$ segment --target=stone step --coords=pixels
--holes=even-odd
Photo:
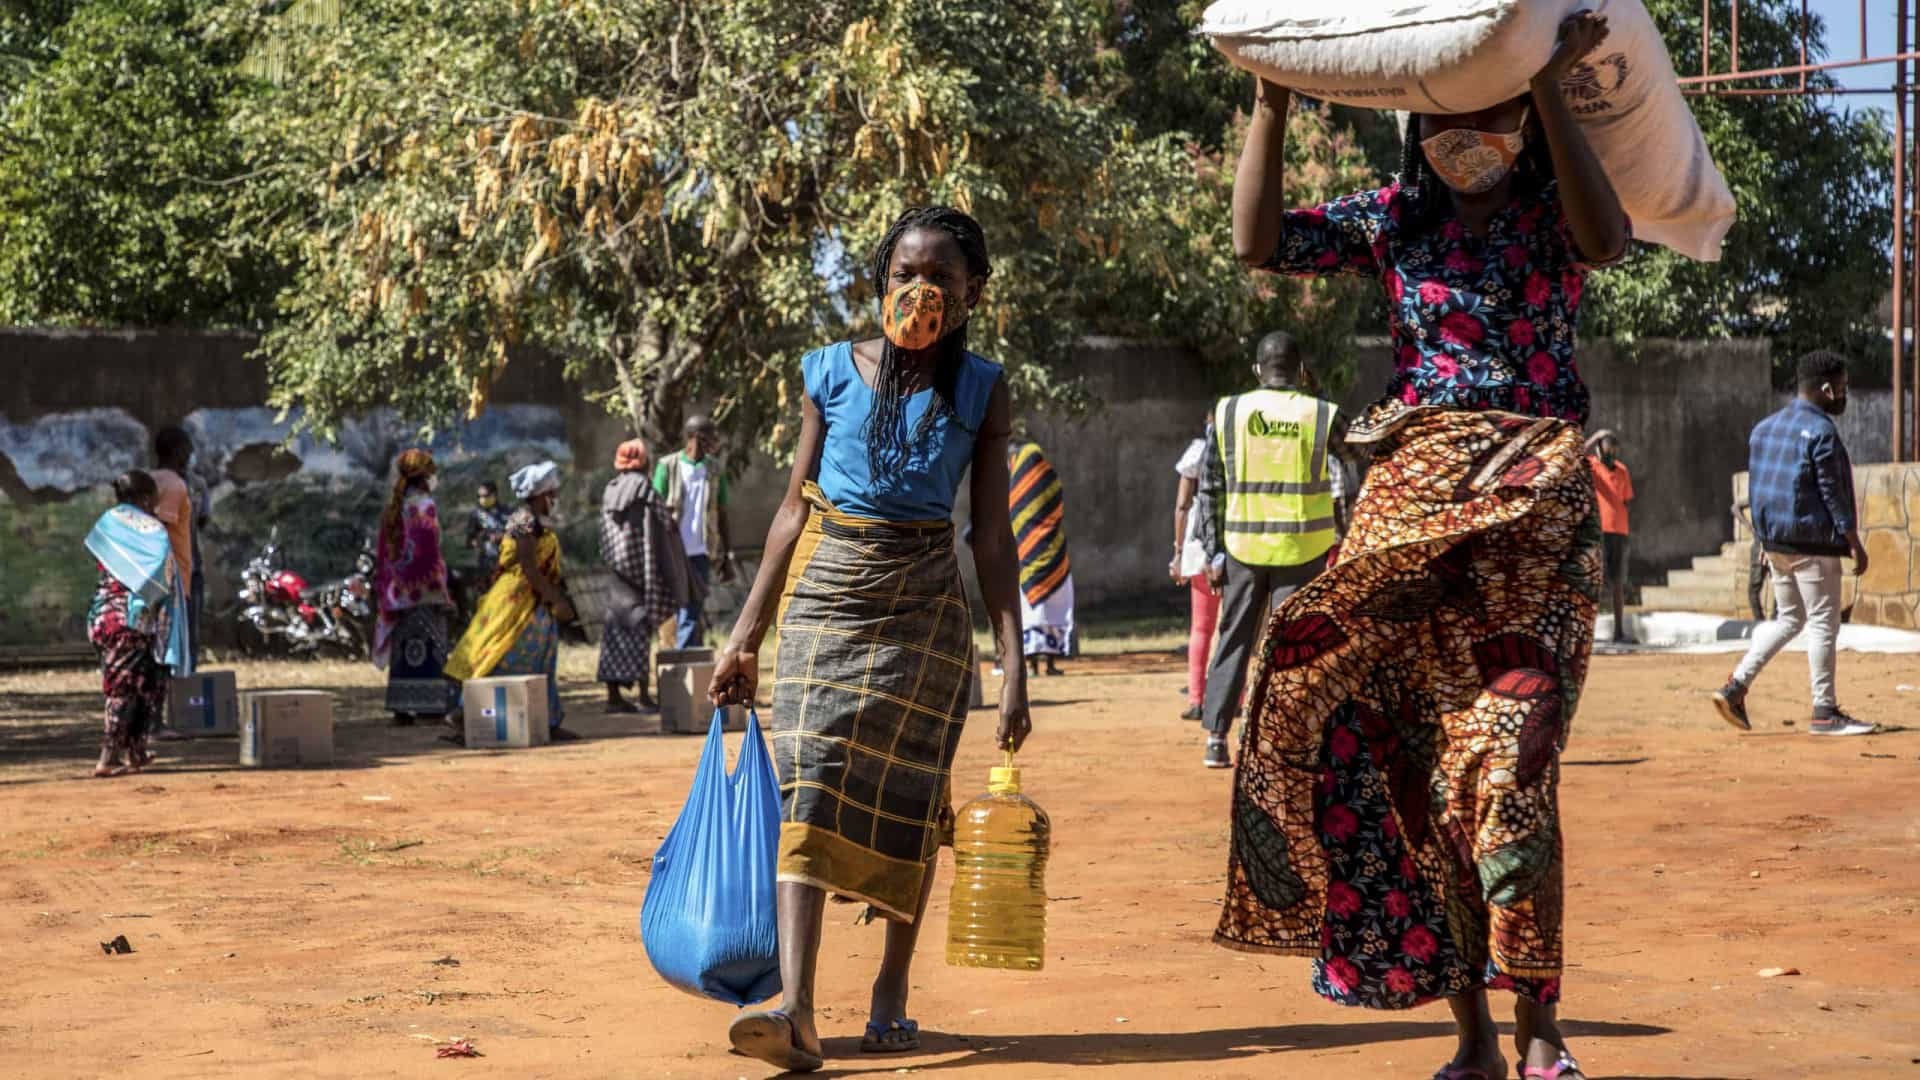
[[[1738,616],[1746,612],[1746,597],[1744,591],[1727,588],[1702,588],[1670,585],[1648,587],[1641,592],[1641,608],[1655,611],[1688,611],[1719,615]]]
[[[1695,570],[1679,570],[1669,573],[1666,584],[1675,588],[1732,590],[1743,592],[1745,587],[1745,574],[1737,576],[1727,573],[1705,573]]]
[[[1748,569],[1748,562],[1744,554],[1735,558],[1723,553],[1710,556],[1697,556],[1693,558],[1691,568],[1694,572],[1704,575],[1717,575],[1731,577],[1744,576]]]

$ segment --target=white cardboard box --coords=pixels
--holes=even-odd
[[[714,710],[709,703],[708,692],[715,666],[712,662],[664,665],[658,670],[660,712],[662,733],[705,735],[709,730]],[[748,710],[740,706],[729,707],[722,728],[727,731],[744,731]]]
[[[232,671],[209,671],[172,678],[169,689],[168,712],[169,723],[176,730],[188,736],[226,736],[239,734],[239,700],[235,675]]]
[[[239,763],[243,766],[266,767],[288,767],[330,765],[333,761],[333,695],[322,691],[306,690],[251,691],[241,696]]]
[[[550,738],[547,678],[541,675],[505,676],[470,679],[463,684],[462,694],[465,740],[468,748],[527,748],[548,745]]]

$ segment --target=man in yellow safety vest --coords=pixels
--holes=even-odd
[[[1216,647],[1208,674],[1201,720],[1209,732],[1204,763],[1209,768],[1230,767],[1226,738],[1241,703],[1250,657],[1272,609],[1323,570],[1344,521],[1345,486],[1337,452],[1345,424],[1334,404],[1304,391],[1311,379],[1304,353],[1291,335],[1275,331],[1260,341],[1254,368],[1260,388],[1218,402],[1210,429],[1203,467],[1200,541],[1209,559],[1209,581],[1222,596]]]

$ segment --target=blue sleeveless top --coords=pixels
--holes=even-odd
[[[893,522],[949,520],[957,491],[970,463],[994,387],[1003,375],[1001,366],[967,352],[955,386],[954,416],[939,415],[927,435],[916,442],[911,437],[934,400],[931,388],[909,395],[901,421],[906,454],[903,467],[892,475],[871,476],[866,426],[876,396],[857,370],[851,342],[842,342],[808,353],[802,361],[805,391],[825,421],[824,443],[815,480],[828,500],[842,513]]]

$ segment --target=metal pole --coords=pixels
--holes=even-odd
[[[1891,331],[1893,418],[1891,428],[1890,461],[1903,461],[1905,451],[1903,377],[1906,352],[1906,315],[1908,304],[1906,270],[1908,221],[1907,176],[1907,117],[1909,100],[1906,91],[1908,60],[1897,62],[1895,73],[1894,143],[1892,269],[1892,306]],[[1907,50],[1907,0],[1897,0],[1897,51],[1903,55]]]
[[[1801,7],[1799,29],[1799,64],[1804,67],[1807,63],[1809,16],[1809,7],[1808,0],[1801,0]],[[1799,90],[1804,93],[1807,89],[1807,74],[1803,71],[1799,77]]]
[[[1702,0],[1701,64],[1700,77],[1705,78],[1710,72],[1710,39],[1711,17],[1710,6],[1711,0]]]

